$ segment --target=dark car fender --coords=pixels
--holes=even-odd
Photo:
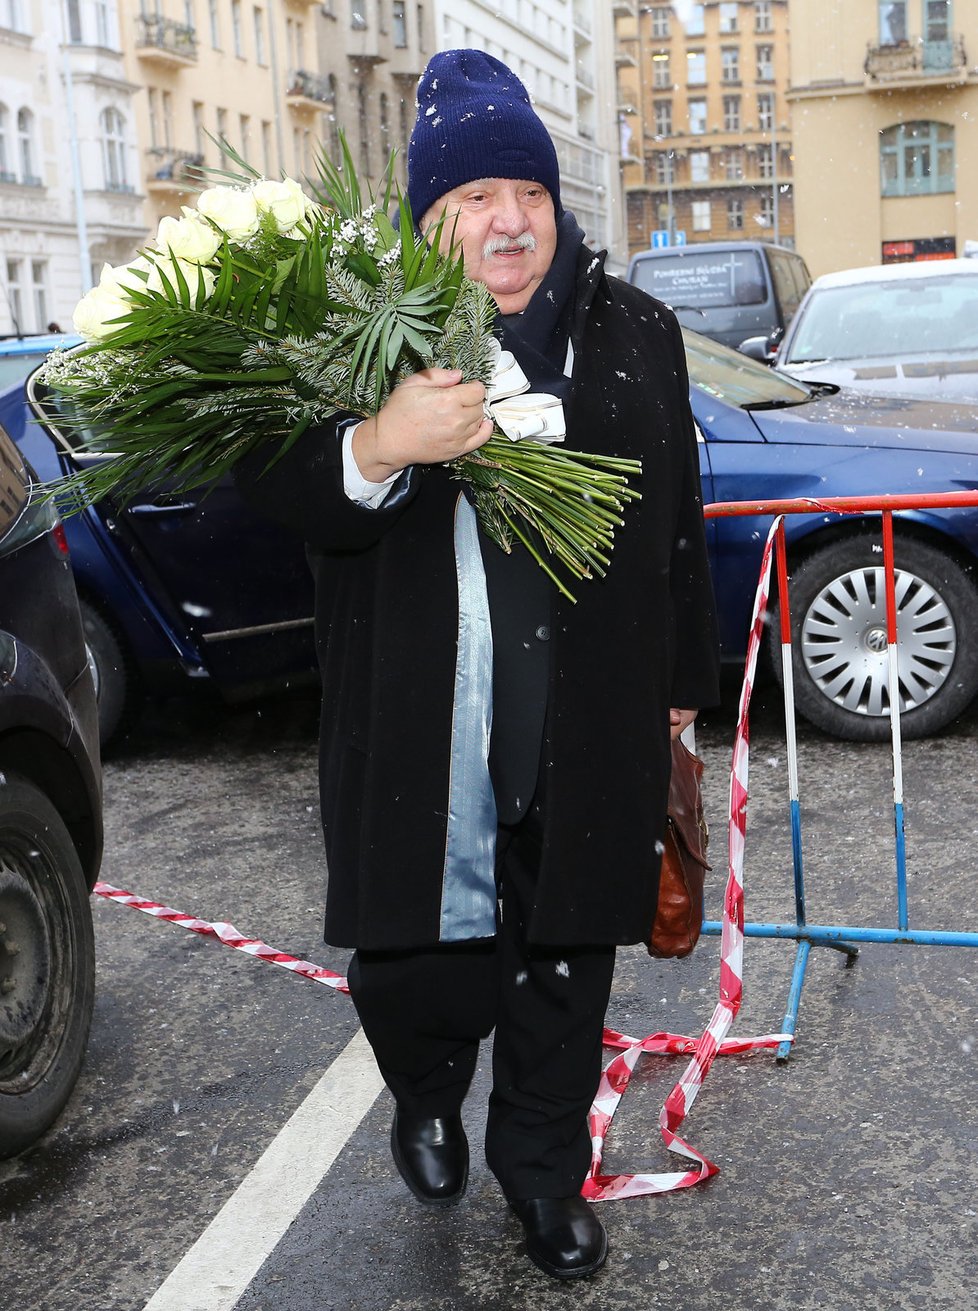
[[[0,775],[9,770],[31,781],[46,794],[62,816],[78,852],[90,888],[93,884],[100,865],[103,840],[100,779],[67,696],[37,653],[0,628]],[[86,669],[79,677],[89,677]]]

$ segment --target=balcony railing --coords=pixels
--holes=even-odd
[[[201,153],[184,151],[166,147],[151,147],[147,152],[150,161],[146,182],[147,190],[153,193],[173,191],[184,192],[191,190],[205,179],[202,170],[204,158]]]
[[[197,60],[197,40],[195,28],[159,15],[141,15],[136,16],[135,32],[137,55],[169,64],[186,65]]]
[[[901,82],[948,78],[953,81],[965,80],[967,65],[963,36],[956,34],[943,41],[926,41],[921,38],[896,44],[869,44],[863,68],[870,83],[892,85]]]
[[[331,83],[328,77],[303,69],[295,69],[288,73],[286,84],[286,94],[287,102],[295,107],[322,110],[335,108],[335,84]]]

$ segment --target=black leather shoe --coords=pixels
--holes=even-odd
[[[469,1158],[468,1145],[460,1117],[425,1117],[408,1115],[398,1109],[395,1113],[391,1134],[391,1147],[394,1161],[402,1177],[416,1198],[427,1205],[450,1205],[458,1201],[464,1193],[467,1181]]]
[[[559,1279],[585,1278],[598,1271],[605,1262],[608,1250],[607,1235],[591,1204],[579,1196],[567,1198],[550,1198],[511,1200],[510,1205],[524,1226],[527,1254],[534,1263],[549,1275]]]

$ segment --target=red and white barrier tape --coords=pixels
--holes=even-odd
[[[742,1004],[744,897],[743,872],[748,786],[749,730],[748,711],[764,625],[770,581],[772,545],[781,517],[773,524],[766,543],[756,595],[733,751],[728,829],[729,872],[722,914],[721,955],[718,1002],[710,1021],[699,1039],[661,1031],[640,1040],[605,1028],[603,1045],[620,1050],[605,1067],[589,1117],[593,1149],[591,1166],[581,1194],[592,1201],[662,1193],[697,1184],[717,1173],[720,1168],[677,1135],[717,1055],[736,1055],[777,1046],[792,1035],[777,1034],[745,1039],[727,1039],[726,1035]],[[667,1148],[697,1164],[690,1170],[663,1173],[602,1175],[600,1171],[605,1142],[613,1118],[641,1054],[691,1055],[691,1060],[659,1112],[660,1133]],[[349,993],[344,976],[273,949],[259,939],[249,939],[228,923],[203,921],[101,882],[93,888],[98,895],[185,928],[314,981]]]
[[[743,874],[748,786],[749,734],[748,712],[761,640],[764,633],[774,539],[781,517],[773,522],[765,547],[755,599],[732,758],[728,831],[729,874],[723,903],[718,1003],[706,1029],[697,1041],[675,1034],[655,1034],[641,1041],[605,1031],[606,1045],[625,1047],[604,1069],[589,1119],[593,1146],[592,1163],[581,1193],[591,1201],[661,1193],[694,1185],[719,1172],[716,1165],[678,1136],[677,1132],[691,1108],[716,1056],[779,1046],[789,1035],[767,1035],[737,1042],[724,1040],[742,1003],[744,899]],[[692,1053],[692,1058],[663,1105],[659,1118],[660,1131],[666,1148],[696,1163],[695,1168],[668,1173],[601,1175],[600,1169],[608,1127],[642,1052],[670,1054]]]
[[[179,925],[193,932],[217,939],[229,947],[241,950],[268,963],[280,966],[294,973],[344,992],[349,992],[345,977],[309,962],[278,951],[258,939],[247,938],[231,925],[223,922],[206,922],[117,888],[105,882],[96,882],[93,892],[123,905],[127,905],[162,920]]]

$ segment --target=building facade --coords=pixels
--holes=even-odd
[[[709,0],[705,3],[676,2],[644,5],[636,15],[616,10],[616,52],[620,135],[630,254],[660,242],[760,239],[794,247],[793,137],[788,120],[789,44],[787,0]]]
[[[794,128],[798,243],[814,275],[854,266],[964,254],[965,242],[978,239],[978,70],[978,0],[881,0],[874,4],[851,4],[841,0],[791,0],[791,99]]]
[[[609,249],[609,268],[623,268],[626,255],[618,167],[613,20],[615,8],[636,12],[638,0],[436,0],[435,42],[438,49],[476,47],[500,59],[517,73],[528,89],[536,109],[554,139],[560,167],[563,204],[575,213],[592,247]]]
[[[68,328],[74,304],[91,283],[92,267],[128,258],[144,235],[134,104],[139,90],[127,76],[115,0],[72,0],[64,5],[36,0],[7,0],[0,8],[0,335],[44,331],[52,321]]]

